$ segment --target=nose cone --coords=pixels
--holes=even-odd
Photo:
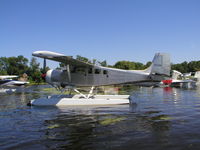
[[[45,81],[50,84],[52,84],[51,78],[52,76],[52,71],[54,70],[48,70],[46,73],[45,77]]]
[[[42,55],[43,51],[36,51],[32,53],[32,56],[34,56],[38,57]]]

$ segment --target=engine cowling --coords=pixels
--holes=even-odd
[[[45,77],[47,83],[52,84],[50,85],[54,85],[61,86],[62,87],[67,85],[68,83],[68,77],[66,72],[61,70],[52,70],[54,69],[47,71],[46,75],[46,79]]]

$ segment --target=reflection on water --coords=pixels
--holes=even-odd
[[[184,89],[168,88],[136,88],[126,87],[120,91],[121,93],[132,94],[132,98],[133,104],[129,105],[100,106],[62,107],[29,107],[25,105],[29,100],[50,94],[41,91],[42,87],[38,86],[30,87],[19,93],[8,95],[0,95],[0,149],[85,149],[158,149],[198,149],[200,145],[200,134],[199,129],[200,123],[199,119],[200,111],[200,93],[199,89],[192,89],[188,90]]]

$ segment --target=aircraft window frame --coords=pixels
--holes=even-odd
[[[103,74],[106,75],[108,75],[108,71],[107,70],[103,70]]]
[[[95,69],[95,74],[101,74],[101,69]]]
[[[93,68],[89,68],[88,70],[88,74],[93,74]]]
[[[75,73],[81,74],[85,74],[86,72],[85,68],[80,67],[76,67],[75,69]]]
[[[73,67],[70,69],[70,73],[76,73],[76,67]]]

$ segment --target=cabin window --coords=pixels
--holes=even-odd
[[[100,74],[101,70],[99,69],[95,69],[95,74]]]
[[[76,71],[76,67],[74,67],[70,69],[71,74],[72,73],[75,73]]]
[[[85,74],[85,68],[76,68],[75,71],[77,73]]]
[[[89,74],[92,74],[93,73],[93,69],[91,68],[89,68],[88,71]]]
[[[108,71],[107,70],[103,70],[103,74],[106,75],[108,74]]]

